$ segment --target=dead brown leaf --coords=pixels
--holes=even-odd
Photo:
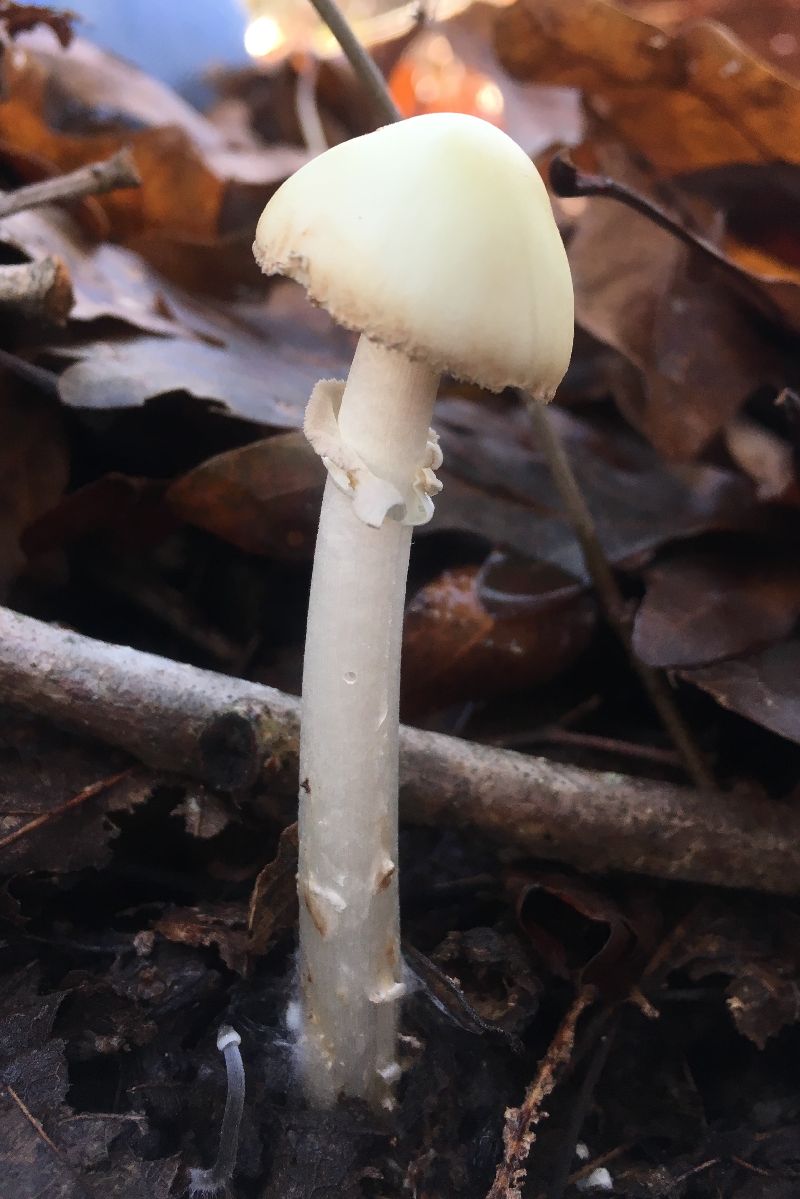
[[[113,238],[127,242],[143,234],[190,242],[213,243],[225,234],[253,226],[270,192],[305,160],[305,154],[288,147],[265,148],[229,146],[220,131],[166,88],[117,58],[79,41],[64,56],[35,46],[3,60],[4,101],[0,106],[0,136],[8,152],[18,152],[21,166],[27,158],[38,175],[48,168],[51,173],[64,172],[109,156],[124,145],[131,148],[142,181],[141,188],[110,193],[93,201],[105,213]],[[54,125],[49,113],[76,103],[85,105],[85,132],[75,133]],[[109,127],[115,115],[118,128]]]
[[[108,157],[125,145],[131,147],[142,182],[141,187],[109,193],[98,200],[109,219],[114,236],[122,239],[148,227],[168,229],[180,237],[212,238],[217,235],[224,194],[224,183],[205,164],[201,154],[183,130],[173,126],[135,131],[71,134],[53,129],[45,120],[47,73],[29,51],[13,57],[6,55],[3,60],[4,99],[0,107],[0,136],[7,145],[38,156],[63,173]]]
[[[800,998],[797,987],[798,961],[795,917],[789,911],[774,911],[766,922],[761,912],[744,904],[729,912],[712,900],[694,911],[688,926],[688,935],[677,942],[667,964],[667,970],[684,970],[695,980],[726,974],[731,979],[725,991],[727,1005],[738,1030],[760,1049],[784,1028],[800,1021]]]
[[[78,408],[107,409],[137,407],[159,395],[180,390],[226,407],[232,414],[263,426],[286,429],[301,426],[307,398],[319,378],[346,375],[352,355],[348,336],[334,327],[326,313],[321,316],[307,304],[299,312],[283,287],[271,292],[269,305],[215,305],[197,300],[164,282],[162,309],[174,315],[171,331],[183,328],[183,337],[107,337],[102,340],[71,340],[53,349],[65,358],[76,360],[60,375],[59,388],[63,402]]]
[[[177,517],[213,533],[248,553],[265,554],[291,560],[309,558],[313,550],[321,493],[325,477],[324,467],[301,433],[289,432],[219,455],[202,464],[172,484],[167,492],[166,501]]]
[[[31,830],[3,849],[4,868],[10,874],[44,870],[56,874],[105,865],[110,860],[110,846],[118,831],[107,815],[114,811],[129,811],[145,802],[152,791],[152,782],[143,775],[126,777],[109,790],[91,798],[72,811],[32,827],[37,818],[45,817],[87,788],[120,771],[129,763],[120,755],[75,741],[43,724],[4,714],[0,739],[0,836],[7,837],[31,824]]]
[[[177,522],[170,516],[163,501],[164,484],[152,480],[133,477],[114,472],[71,492],[42,516],[27,526],[21,542],[23,550],[31,556],[66,547],[75,541],[98,532],[113,532],[115,546],[121,548],[139,549],[159,541],[176,527]]]
[[[800,639],[791,639],[744,657],[727,660],[696,668],[680,670],[680,676],[711,694],[721,705],[800,745]]]
[[[68,449],[61,415],[51,403],[15,393],[6,383],[4,393],[0,398],[0,595],[5,594],[10,583],[28,567],[28,559],[20,544],[25,528],[59,501],[67,485],[69,474]]]
[[[583,169],[568,155],[561,153],[550,164],[550,182],[558,197],[606,197],[655,227],[648,232],[635,217],[630,226],[645,241],[660,232],[669,234],[677,244],[692,251],[685,259],[694,276],[707,276],[716,289],[730,288],[744,305],[751,320],[754,312],[796,333],[800,326],[800,252],[794,232],[800,210],[800,168],[794,164],[752,165],[717,168],[681,176],[679,183],[666,185],[632,159],[629,149],[602,141],[602,133],[595,130],[593,142],[582,147],[575,155],[590,162],[590,169]],[[596,244],[598,258],[627,263],[632,248],[626,239],[613,238],[609,249],[602,224]],[[653,269],[646,254],[636,270],[642,286],[660,284],[660,254],[654,253]],[[578,221],[578,229],[587,224],[591,230],[595,203],[589,205],[589,216]],[[754,330],[747,329],[748,344],[760,345]],[[674,306],[678,315],[688,306],[677,296]],[[598,160],[604,173],[597,173]],[[665,207],[662,194],[669,196]]]
[[[278,937],[288,929],[293,928],[297,918],[297,825],[293,824],[284,829],[281,834],[275,859],[262,869],[257,878],[250,899],[248,919],[249,940],[249,952],[255,956],[264,956]]]
[[[689,20],[703,18],[723,23],[759,55],[772,62],[778,70],[800,74],[800,44],[791,32],[795,7],[792,0],[760,0],[756,6],[749,0],[628,0],[630,9],[644,19],[672,30]]]
[[[520,0],[497,16],[496,42],[501,62],[515,77],[581,88],[588,106],[611,133],[663,176],[730,163],[800,162],[800,86],[758,59],[721,26],[706,22],[694,23],[670,35],[606,0]]]
[[[594,984],[606,998],[616,999],[626,996],[641,973],[655,945],[659,920],[654,910],[639,897],[631,897],[626,906],[580,877],[552,872],[515,870],[506,875],[505,884],[520,925],[549,970],[559,978],[575,978],[581,986]]]
[[[642,403],[627,402],[623,391],[621,397],[624,413],[665,457],[687,460],[697,456],[759,386],[780,384],[777,364],[754,326],[753,318],[714,266],[647,219],[610,200],[591,199],[568,248],[575,286],[576,320],[595,337],[623,353],[644,375],[644,397]]]
[[[443,488],[430,529],[458,529],[482,536],[494,544],[513,548],[526,557],[550,562],[577,579],[587,579],[584,561],[568,520],[562,516],[550,472],[541,451],[530,444],[531,434],[526,413],[522,408],[499,413],[466,400],[446,400],[438,405],[435,420],[444,449]],[[667,465],[647,444],[622,429],[603,430],[558,408],[551,411],[570,455],[571,463],[596,523],[600,543],[611,563],[645,560],[660,545],[701,531],[748,527],[755,518],[751,485],[733,472],[702,464]]]
[[[404,628],[402,706],[406,717],[479,697],[486,698],[546,683],[572,665],[591,639],[595,621],[594,605],[571,578],[549,565],[503,559],[498,555],[484,568],[468,567],[447,571],[419,591],[408,606]]]
[[[103,317],[111,317],[148,332],[173,335],[186,330],[164,305],[163,284],[145,262],[127,249],[105,243],[96,244],[84,234],[69,214],[51,208],[47,210],[20,212],[0,222],[0,242],[14,247],[33,260],[53,254],[66,264],[72,284],[75,300],[69,314],[70,321],[87,322]]]
[[[727,552],[680,554],[659,565],[650,573],[647,592],[634,620],[633,643],[638,656],[650,665],[660,667],[697,666],[744,654],[788,636],[800,615],[800,570],[790,557],[754,551],[746,546],[729,546]]]
[[[168,940],[177,943],[200,947],[214,946],[229,969],[241,974],[245,973],[248,942],[248,935],[245,928],[245,911],[240,903],[217,903],[171,909],[154,923],[154,929]]]

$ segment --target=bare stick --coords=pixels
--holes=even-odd
[[[45,824],[48,824],[107,790],[132,773],[132,767],[123,771],[98,781],[84,788],[74,796],[62,804],[44,812],[0,839],[0,850],[8,847]]]
[[[609,624],[624,647],[630,663],[659,717],[680,755],[688,775],[697,787],[707,790],[714,790],[715,781],[678,709],[673,695],[663,674],[641,661],[633,649],[630,626],[626,617],[624,600],[612,570],[600,544],[594,521],[573,471],[562,441],[545,406],[529,398],[527,405],[535,431],[546,457],[555,484],[579,542],[599,599]]]
[[[486,1199],[521,1199],[526,1172],[525,1164],[535,1135],[533,1128],[542,1117],[542,1104],[555,1087],[560,1072],[570,1059],[574,1045],[577,1023],[582,1013],[595,997],[594,987],[584,987],[578,994],[557,1031],[519,1108],[511,1108],[506,1111],[506,1122],[503,1135],[505,1152],[503,1160],[498,1167],[493,1184]]]
[[[54,1154],[63,1160],[63,1153],[47,1134],[42,1124],[33,1114],[11,1085],[5,1085],[5,1089],[19,1109],[24,1117],[32,1127],[35,1133]]]
[[[86,196],[103,194],[116,189],[138,187],[142,182],[130,150],[123,148],[107,160],[87,165],[67,174],[55,177],[0,195],[0,220],[17,212],[52,203],[77,200]]]
[[[706,794],[661,782],[585,770],[405,727],[401,731],[401,809],[404,819],[424,824],[467,828],[523,854],[564,861],[590,873],[616,870],[787,894],[800,892],[800,809],[740,794]],[[250,788],[271,777],[278,766],[296,772],[300,701],[277,690],[95,640],[0,608],[0,701],[126,750],[150,766],[197,778],[225,791]]]
[[[73,296],[69,275],[65,266],[58,258],[50,256],[35,262],[0,267],[0,308],[14,310],[26,315],[59,324],[64,322],[73,304]]]
[[[359,41],[335,0],[310,0],[321,19],[328,27],[338,42],[354,73],[364,86],[382,123],[392,123],[401,119],[401,114],[394,103],[383,77],[373,59]]]
[[[319,70],[319,62],[307,55],[298,70],[295,87],[295,111],[303,140],[310,155],[317,156],[329,148],[317,101],[317,89]]]

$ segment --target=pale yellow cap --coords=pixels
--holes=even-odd
[[[481,119],[459,114],[429,114],[403,121],[338,145],[308,163],[279,188],[266,207],[258,223],[253,252],[265,273],[291,276],[342,325],[447,372],[495,391],[514,385],[549,400],[566,371],[572,347],[574,314],[572,283],[567,258],[543,182],[529,158],[506,134]]]

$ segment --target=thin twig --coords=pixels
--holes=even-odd
[[[592,1102],[597,1085],[604,1070],[616,1035],[619,1021],[619,1008],[607,1009],[600,1013],[600,1018],[592,1031],[595,1041],[590,1062],[579,1088],[578,1094],[571,1108],[567,1129],[563,1139],[561,1159],[557,1165],[548,1192],[548,1199],[562,1199],[570,1178],[570,1170],[578,1140]]]
[[[680,1185],[688,1179],[706,1171],[720,1164],[722,1158],[711,1158],[686,1171],[672,1180],[666,1187],[666,1191],[662,1191],[662,1195],[678,1189]]]
[[[550,183],[555,194],[560,197],[601,197],[621,203],[680,241],[721,271],[750,305],[755,306],[772,319],[785,323],[786,317],[765,288],[753,288],[752,280],[738,264],[725,256],[723,250],[697,232],[685,226],[680,220],[648,196],[640,194],[627,185],[611,178],[582,171],[573,161],[568,151],[562,151],[551,160],[549,175]]]
[[[528,397],[527,405],[536,434],[547,459],[552,476],[582,550],[586,564],[607,620],[625,650],[630,663],[660,719],[679,753],[688,775],[700,790],[715,790],[715,781],[678,709],[668,683],[663,674],[643,662],[634,651],[623,597],[607,558],[600,544],[594,520],[575,476],[563,443],[545,406]]]
[[[78,1171],[71,1163],[64,1152],[50,1137],[39,1120],[30,1110],[22,1099],[11,1085],[6,1084],[4,1088],[33,1129],[35,1134],[58,1159],[64,1168],[72,1177],[80,1193],[90,1199],[94,1199],[94,1193],[89,1186],[80,1176]]]
[[[19,1109],[25,1118],[33,1128],[36,1134],[56,1156],[63,1159],[63,1153],[47,1134],[41,1123],[32,1113],[11,1085],[6,1084],[5,1089]]]
[[[494,1182],[486,1199],[521,1199],[523,1185],[526,1175],[526,1163],[535,1134],[533,1129],[543,1116],[542,1105],[557,1083],[560,1072],[570,1059],[574,1045],[578,1020],[585,1009],[595,998],[595,988],[588,986],[581,989],[558,1029],[519,1108],[511,1108],[506,1111],[506,1122],[503,1135],[504,1145],[504,1159],[498,1166]]]
[[[295,85],[295,109],[303,140],[310,155],[316,156],[324,152],[328,147],[327,139],[320,115],[317,97],[317,90],[319,71],[319,64],[317,60],[307,55],[298,67]]]
[[[392,123],[401,119],[401,115],[392,98],[382,75],[371,56],[361,44],[335,0],[310,0],[314,8],[333,34],[346,57],[355,75],[362,83],[383,123]]]
[[[55,398],[59,395],[58,384],[59,378],[58,374],[35,365],[22,358],[0,348],[0,367],[7,370],[17,377],[29,382],[45,394]]]
[[[123,148],[107,160],[86,165],[72,172],[35,183],[4,194],[0,193],[0,220],[21,211],[57,202],[73,201],[91,195],[103,194],[113,190],[140,186],[141,179],[130,150]]]
[[[122,771],[98,781],[84,788],[74,796],[62,804],[44,812],[0,839],[0,851],[7,848],[32,832],[44,825],[50,823],[85,803],[89,800],[106,791],[133,772],[134,768],[130,767]]]
[[[517,732],[493,739],[493,743],[510,748],[517,748],[540,744],[561,745],[650,762],[660,765],[676,767],[680,765],[680,760],[675,750],[663,748],[562,728],[557,725],[547,725],[537,729]]]
[[[682,786],[616,773],[596,772],[425,731],[401,728],[401,806],[404,819],[431,826],[466,828],[524,854],[564,861],[588,872],[623,871],[787,894],[800,892],[800,809],[740,792],[704,794]],[[299,699],[268,687],[99,641],[0,608],[0,701],[125,750],[149,766],[198,779],[224,791],[243,791],[269,783],[270,793],[296,796]]]

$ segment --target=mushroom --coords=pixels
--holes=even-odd
[[[573,294],[567,259],[542,180],[528,157],[506,134],[475,117],[431,113],[337,145],[303,167],[276,191],[259,220],[253,252],[264,273],[291,276],[342,325],[361,334],[346,384],[322,380],[311,393],[304,432],[328,469],[313,567],[304,662],[300,762],[300,1019],[298,1054],[306,1095],[317,1106],[330,1106],[342,1095],[389,1107],[400,1070],[395,1057],[399,1001],[404,992],[397,891],[399,676],[404,603],[412,528],[431,519],[441,456],[430,422],[440,376],[445,372],[495,391],[514,385],[550,400],[569,362],[573,332]]]
[[[245,1097],[245,1073],[240,1050],[241,1038],[231,1026],[223,1025],[218,1030],[217,1049],[223,1053],[226,1067],[227,1091],[217,1157],[213,1166],[208,1169],[194,1168],[190,1170],[189,1192],[191,1196],[214,1196],[224,1191],[233,1175],[237,1160],[239,1135]]]

